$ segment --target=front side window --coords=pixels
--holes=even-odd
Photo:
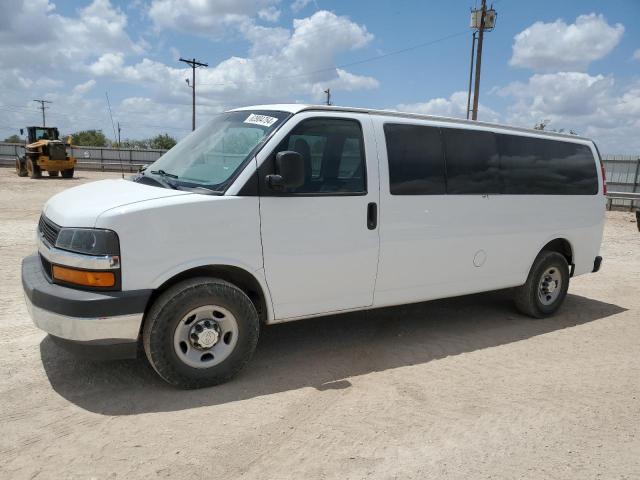
[[[357,120],[326,118],[318,118],[303,121],[295,127],[291,132],[280,144],[274,153],[288,150],[298,152],[303,158],[305,165],[305,184],[295,189],[289,189],[284,193],[299,194],[326,194],[337,193],[346,194],[351,193],[358,194],[366,192],[366,174],[363,135],[360,124]]]
[[[214,191],[223,190],[254,152],[260,147],[273,131],[281,125],[290,114],[278,111],[237,111],[224,113],[215,117],[205,125],[189,135],[147,168],[144,173],[145,176],[151,176],[175,188],[203,188]]]

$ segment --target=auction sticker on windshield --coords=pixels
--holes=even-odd
[[[255,124],[262,126],[269,127],[275,123],[278,119],[277,118],[265,115],[255,114],[251,113],[244,122],[245,123]]]

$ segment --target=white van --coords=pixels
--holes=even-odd
[[[23,259],[22,277],[27,304],[35,324],[61,342],[97,354],[106,348],[118,356],[135,356],[140,345],[159,376],[174,385],[191,389],[227,381],[249,360],[256,346],[261,326],[327,314],[389,306],[513,287],[517,309],[528,315],[541,318],[555,313],[565,298],[570,277],[599,270],[605,205],[605,182],[596,145],[586,138],[477,122],[365,109],[296,105],[271,105],[244,108],[223,113],[185,138],[143,172],[127,180],[105,180],[69,189],[51,198],[44,207],[38,229],[38,254]]]

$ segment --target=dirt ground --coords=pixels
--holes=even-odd
[[[0,169],[0,477],[10,479],[170,478],[345,479],[375,478],[392,479],[513,479],[517,478],[574,479],[640,479],[640,236],[632,215],[623,211],[607,213],[602,272],[573,279],[565,305],[554,318],[534,321],[515,312],[506,291],[268,327],[263,332],[256,355],[239,377],[224,386],[196,391],[177,391],[159,380],[144,360],[92,364],[66,353],[32,325],[25,308],[20,281],[20,260],[35,249],[35,228],[42,204],[53,194],[76,184],[120,175],[80,172],[74,180],[17,178],[11,169]]]

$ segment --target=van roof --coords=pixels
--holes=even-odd
[[[363,113],[393,117],[410,118],[438,121],[465,125],[482,126],[532,134],[576,140],[591,141],[589,138],[571,134],[555,132],[488,122],[478,121],[449,117],[437,116],[390,110],[368,109],[367,108],[305,104],[267,104],[265,105],[257,105],[238,108],[231,111],[254,110],[275,110],[288,112],[294,114],[304,111],[329,111],[344,112]]]

